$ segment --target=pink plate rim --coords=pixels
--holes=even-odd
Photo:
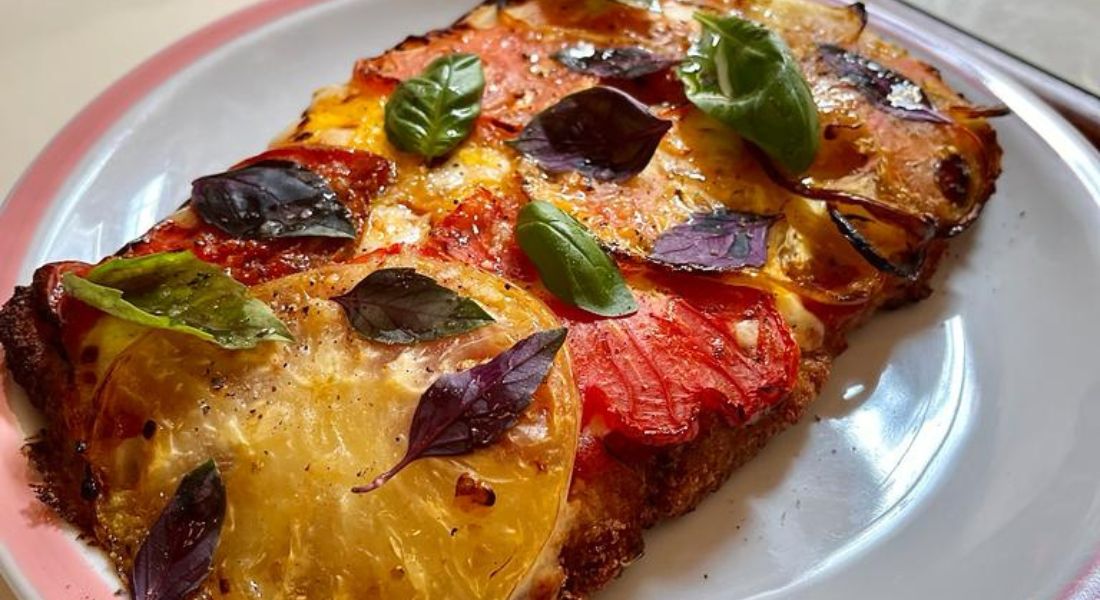
[[[62,185],[97,140],[133,106],[173,76],[216,49],[271,22],[327,0],[261,0],[255,4],[224,17],[192,33],[160,51],[107,88],[69,122],[38,155],[12,189],[0,209],[0,222],[23,225],[6,229],[0,237],[0,297],[6,301],[18,281],[20,269],[37,227]],[[20,598],[114,598],[115,591],[86,560],[72,540],[72,528],[58,527],[59,521],[34,498],[29,470],[19,449],[24,445],[20,426],[0,388],[0,420],[8,425],[0,427],[0,476],[6,484],[0,486],[0,513],[8,516],[0,520],[0,575]]]

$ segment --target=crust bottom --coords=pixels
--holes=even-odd
[[[644,547],[643,531],[659,522],[691,512],[705,498],[720,487],[738,467],[752,459],[773,437],[798,421],[819,392],[829,373],[830,359],[822,354],[802,358],[797,386],[783,403],[751,426],[737,428],[728,426],[713,416],[703,417],[699,436],[691,442],[662,449],[656,453],[639,456],[625,456],[612,450],[615,458],[607,470],[590,479],[575,477],[570,499],[574,521],[559,557],[567,579],[561,595],[566,598],[584,598],[620,574],[623,568],[641,556]]]

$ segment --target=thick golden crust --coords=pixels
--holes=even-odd
[[[615,453],[614,464],[599,476],[588,479],[576,476],[570,496],[575,518],[560,558],[567,577],[562,595],[570,598],[585,597],[618,575],[625,566],[640,556],[644,548],[643,530],[661,521],[690,512],[705,498],[723,484],[733,471],[753,458],[771,438],[799,420],[827,378],[831,359],[825,355],[803,357],[797,387],[784,402],[755,424],[742,428],[731,428],[715,418],[705,418],[698,437],[692,442],[663,449],[655,454],[630,456],[627,452]]]

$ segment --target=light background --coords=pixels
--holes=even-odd
[[[0,196],[6,195],[22,171],[60,128],[108,85],[156,51],[213,20],[257,1],[254,0],[0,0],[0,143]],[[1100,95],[1100,0],[911,0],[909,1]],[[0,582],[0,600],[12,598]],[[349,69],[355,57],[348,57]]]
[[[0,0],[0,131],[0,193],[5,196],[18,176],[54,134],[100,91],[156,51],[214,19],[257,1],[249,0]],[[1100,0],[909,0],[1100,95]]]

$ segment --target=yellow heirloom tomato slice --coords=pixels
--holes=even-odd
[[[209,458],[216,460],[227,489],[228,506],[213,571],[204,588],[217,598],[507,598],[523,591],[546,557],[557,557],[555,538],[569,485],[578,428],[579,402],[564,348],[521,419],[492,446],[459,457],[430,457],[414,462],[385,485],[366,495],[350,492],[398,462],[405,453],[410,422],[421,394],[442,374],[480,365],[535,332],[559,327],[558,321],[538,299],[496,277],[468,266],[409,254],[384,257],[297,274],[252,289],[272,307],[296,337],[293,344],[265,343],[254,350],[230,352],[192,337],[165,331],[149,332],[121,354],[110,369],[96,397],[98,411],[88,455],[103,488],[96,505],[105,536],[127,565],[182,477]],[[343,294],[376,269],[408,266],[482,305],[495,322],[460,335],[417,345],[386,345],[366,340],[351,328],[342,309],[330,298]]]

